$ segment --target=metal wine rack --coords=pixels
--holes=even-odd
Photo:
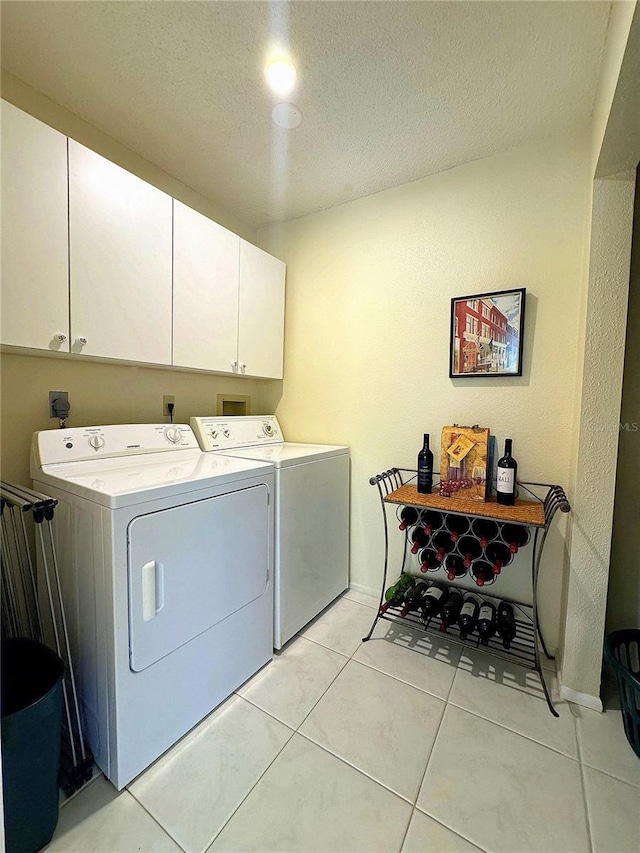
[[[511,507],[500,505],[494,501],[480,502],[476,505],[450,498],[442,498],[436,493],[428,495],[420,494],[412,483],[416,475],[415,469],[393,468],[372,477],[369,482],[378,489],[384,522],[384,570],[379,606],[370,630],[363,642],[370,640],[378,620],[408,624],[428,634],[438,633],[439,638],[468,647],[478,648],[498,658],[516,663],[538,673],[549,709],[554,716],[559,716],[553,705],[546,683],[541,663],[540,648],[547,659],[554,660],[546,645],[539,623],[537,600],[538,578],[543,547],[552,521],[557,511],[570,512],[570,505],[562,486],[521,481],[517,484],[520,491],[526,491],[532,500],[519,500]],[[389,533],[387,508],[393,506],[411,506],[418,510],[432,509],[444,515],[459,515],[471,520],[478,518],[495,521],[498,525],[511,524],[529,528],[532,540],[531,557],[531,582],[532,604],[504,596],[479,590],[479,595],[495,604],[505,601],[513,605],[516,624],[516,635],[509,649],[504,648],[498,635],[490,639],[488,645],[481,645],[479,635],[475,632],[463,640],[449,628],[446,633],[442,633],[440,617],[435,616],[425,621],[412,612],[402,617],[400,607],[391,607],[382,612],[389,571]],[[404,549],[400,574],[406,573],[410,546],[409,532],[412,526],[408,524],[404,532]],[[446,581],[447,585],[463,592],[470,592],[454,580]],[[543,489],[547,492],[542,499],[532,489]]]

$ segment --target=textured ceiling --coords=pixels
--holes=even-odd
[[[425,176],[586,121],[590,115],[610,7],[608,2],[221,2],[15,2],[2,2],[2,64],[6,69],[253,226],[290,219]],[[262,82],[265,59],[278,47],[288,49],[298,69],[298,85],[291,99],[303,110],[303,124],[293,132],[279,129],[271,121],[272,98]]]

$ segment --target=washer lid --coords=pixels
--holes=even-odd
[[[273,466],[265,462],[236,459],[216,454],[205,454],[198,450],[169,451],[160,455],[152,454],[44,465],[32,475],[42,485],[45,492],[47,484],[112,509],[128,506],[167,497],[180,496],[187,500],[198,498],[197,491],[229,484],[235,485],[255,475],[269,475],[273,470]]]
[[[258,460],[271,463],[277,468],[281,468],[349,454],[349,448],[345,446],[319,445],[288,442],[242,449],[218,451],[215,455],[229,454],[236,458]]]

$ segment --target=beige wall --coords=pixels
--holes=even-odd
[[[288,296],[285,341],[285,380],[278,415],[289,438],[350,444],[352,451],[352,581],[364,588],[378,590],[382,566],[382,527],[375,491],[367,484],[370,476],[393,465],[414,467],[423,432],[430,432],[438,442],[443,424],[477,422],[490,427],[499,440],[512,436],[521,478],[568,484],[574,431],[573,410],[577,366],[582,355],[578,348],[583,239],[589,192],[589,151],[586,142],[560,140],[505,153],[260,232],[258,242],[288,263]],[[528,290],[525,342],[525,370],[522,378],[450,380],[448,374],[450,300],[453,296],[525,286]],[[543,568],[543,623],[552,645],[557,642],[565,518],[549,537]]]
[[[29,482],[28,450],[31,435],[34,430],[55,428],[56,422],[48,417],[48,390],[67,390],[72,404],[69,426],[131,422],[162,422],[162,398],[165,393],[176,396],[176,420],[183,423],[196,414],[215,414],[217,393],[250,394],[253,412],[273,412],[280,394],[281,382],[102,363],[71,357],[30,356],[4,352],[0,358],[1,396],[1,472],[3,478],[25,484]],[[6,72],[2,71],[2,97],[46,123],[106,157],[131,172],[251,241],[255,241],[255,231],[235,218],[214,202],[200,195],[122,145]]]

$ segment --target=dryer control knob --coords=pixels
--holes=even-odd
[[[168,427],[165,431],[165,436],[170,443],[175,444],[180,442],[182,437],[180,429],[176,427]]]
[[[96,450],[100,449],[105,446],[105,441],[103,437],[99,435],[92,435],[89,439],[89,445]]]
[[[273,426],[269,423],[268,422],[263,424],[263,431],[266,436],[272,436],[274,432]]]

